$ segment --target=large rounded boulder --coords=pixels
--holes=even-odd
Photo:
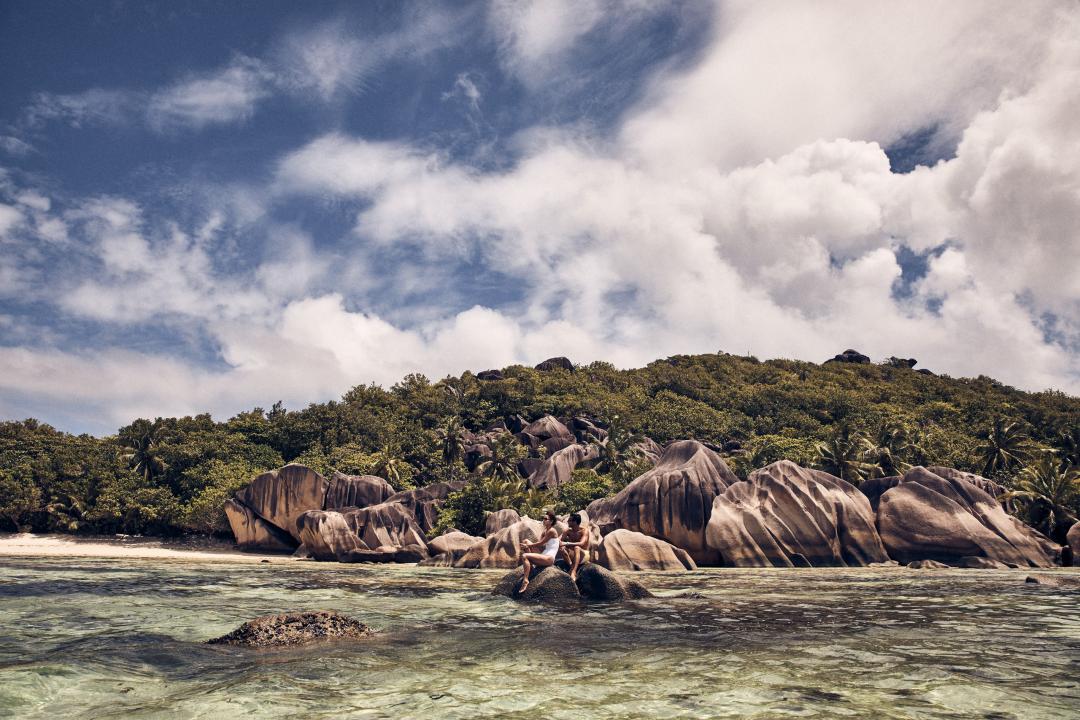
[[[1076,559],[1080,554],[1080,522],[1078,522],[1073,524],[1067,533],[1066,539],[1067,543],[1073,551],[1074,563],[1076,563]]]
[[[466,480],[450,482],[442,482],[411,490],[396,493],[386,499],[385,503],[399,503],[408,509],[421,529],[425,533],[430,532],[436,523],[439,510],[451,493],[459,491],[464,488]]]
[[[306,511],[323,509],[328,483],[324,477],[312,469],[300,464],[288,464],[282,468],[264,473],[258,476],[247,486],[236,493],[236,500],[264,520],[289,534],[296,540],[300,537],[295,521]]]
[[[597,460],[600,454],[599,448],[595,445],[572,444],[562,449],[558,450],[542,461],[539,466],[528,478],[529,485],[534,488],[555,490],[570,480],[574,470],[581,464]]]
[[[824,472],[804,468],[784,459],[751,473],[747,481],[735,483],[715,499],[707,531],[708,545],[720,554],[725,565],[740,567],[785,567],[864,566],[889,560],[875,526],[875,518],[869,500],[850,483]]]
[[[330,477],[323,507],[326,510],[336,510],[346,508],[365,507],[382,503],[396,493],[393,488],[385,479],[373,475],[351,476],[335,471]]]
[[[233,498],[226,500],[224,509],[238,546],[245,551],[280,552],[293,552],[298,544],[297,540],[286,532],[260,518],[252,510]]]
[[[598,565],[591,563],[579,569],[576,582],[564,571],[556,567],[534,568],[527,588],[523,592],[519,591],[523,578],[523,569],[519,567],[504,576],[491,593],[527,602],[540,602],[548,604],[571,604],[585,601],[608,602],[621,602],[652,597],[651,593],[640,583],[620,576]]]
[[[347,553],[356,550],[365,550],[370,549],[358,536],[354,528],[347,521],[341,512],[312,510],[301,515],[297,522],[301,542],[311,557],[317,560],[326,561],[338,560]]]
[[[680,571],[696,569],[696,564],[686,551],[676,547],[662,540],[636,532],[624,529],[618,529],[603,537],[597,549],[597,562],[610,570],[619,572],[636,571]]]
[[[881,539],[890,557],[905,564],[925,558],[957,566],[963,558],[982,557],[1012,566],[1027,567],[1046,567],[1056,564],[1061,548],[1004,511],[993,497],[972,483],[958,478],[945,478],[922,467],[915,467],[902,476],[864,484],[866,493],[877,510],[877,524]]]
[[[373,506],[348,510],[342,513],[348,524],[368,548],[419,546],[423,548],[427,548],[427,541],[424,532],[409,509],[400,503],[389,501]]]
[[[706,544],[705,531],[712,511],[714,499],[738,480],[718,454],[696,441],[689,440],[670,443],[655,467],[631,482],[615,496],[594,501],[587,508],[588,515],[605,534],[619,527],[662,539],[688,552],[699,565],[714,565],[720,562],[720,554]]]
[[[541,522],[526,517],[499,531],[467,549],[453,565],[459,568],[511,568],[516,566],[522,553],[522,544],[536,542],[542,534],[543,526]]]
[[[493,535],[506,528],[520,521],[521,517],[515,509],[505,508],[489,513],[486,518],[484,532],[486,537]]]

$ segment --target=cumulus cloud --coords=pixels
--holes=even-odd
[[[581,363],[600,358],[628,367],[671,353],[725,351],[821,360],[851,346],[876,357],[913,356],[933,370],[958,375],[988,374],[1024,388],[1080,390],[1080,249],[1080,127],[1075,122],[1080,104],[1079,13],[1074,6],[1035,3],[996,5],[949,3],[937,7],[856,3],[809,7],[760,3],[728,5],[717,17],[714,42],[697,64],[662,72],[609,138],[556,129],[535,133],[514,166],[480,170],[425,145],[326,133],[284,155],[257,200],[272,205],[302,195],[342,199],[358,209],[350,246],[321,251],[295,227],[266,229],[268,256],[236,278],[216,266],[212,244],[222,221],[187,230],[145,220],[141,208],[121,199],[96,199],[58,217],[89,241],[97,272],[58,300],[70,313],[119,323],[171,313],[200,322],[219,349],[226,368],[203,369],[160,357],[107,352],[92,357],[53,349],[0,348],[1,389],[60,397],[67,392],[116,418],[207,408],[227,413],[280,398],[299,403],[334,396],[356,382],[391,382],[416,369],[435,376],[564,354]],[[495,20],[535,36],[508,35],[503,51],[519,57],[560,58],[596,24],[587,3],[561,37],[551,38],[548,15],[567,8],[553,3],[550,8],[495,6]],[[939,162],[904,174],[894,172],[882,145],[925,127],[936,128],[934,141],[956,149]],[[437,289],[459,281],[467,272],[494,273],[515,292],[500,303],[446,305]],[[6,196],[16,235],[58,211],[31,197],[21,202]],[[380,315],[376,293],[388,284],[409,290],[393,298],[429,295]],[[117,389],[126,365],[145,395]],[[359,283],[327,285],[345,267],[355,267]],[[921,257],[923,269],[902,266],[903,256]],[[154,375],[168,379],[168,389],[152,390]],[[411,260],[377,265],[381,255]]]

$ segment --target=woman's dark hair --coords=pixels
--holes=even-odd
[[[553,526],[557,523],[557,519],[556,515],[553,510],[549,510],[545,512],[545,515],[549,520],[552,526]]]
[[[573,513],[569,515],[568,520],[569,523],[575,526],[580,526],[582,523],[582,519],[580,513]]]

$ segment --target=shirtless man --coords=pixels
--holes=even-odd
[[[576,574],[579,567],[586,559],[589,548],[589,534],[587,528],[583,527],[580,513],[571,513],[568,519],[568,529],[561,535],[561,553],[570,568],[570,578],[576,582]]]

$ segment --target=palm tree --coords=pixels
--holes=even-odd
[[[1054,451],[1043,451],[1035,462],[1023,469],[1017,477],[1015,488],[1001,497],[1001,501],[1019,499],[1023,504],[1030,523],[1048,536],[1060,542],[1069,526],[1077,520],[1077,508],[1080,503],[1080,472],[1067,460],[1060,460]]]
[[[864,454],[872,477],[883,477],[901,475],[912,466],[903,459],[911,456],[920,450],[902,425],[888,421],[880,423],[873,436],[863,439]]]
[[[1059,457],[1063,460],[1070,462],[1073,467],[1080,468],[1080,426],[1069,430],[1063,430],[1059,432],[1056,442],[1059,450]]]
[[[377,453],[370,473],[385,479],[397,491],[410,484],[414,468],[399,456],[396,447],[387,442]]]
[[[996,418],[984,434],[983,442],[975,449],[983,463],[982,474],[988,477],[999,476],[1023,465],[1031,450],[1030,441],[1018,421],[1008,422],[1001,418]]]
[[[133,422],[128,431],[123,434],[121,439],[124,444],[121,448],[119,454],[120,459],[126,462],[131,469],[148,483],[156,476],[164,472],[168,465],[159,456],[161,439],[163,427],[159,421],[151,422],[145,419],[140,419]]]
[[[642,438],[625,430],[615,415],[610,423],[606,437],[602,440],[594,435],[590,435],[590,444],[597,449],[599,456],[592,469],[598,473],[609,473],[620,487],[626,485],[642,459],[642,452],[635,446]]]
[[[492,455],[477,466],[476,470],[480,475],[502,482],[516,481],[521,479],[516,468],[524,453],[522,447],[514,436],[509,434],[504,434],[499,436],[491,447]]]
[[[817,466],[821,469],[849,482],[857,486],[871,474],[872,467],[863,460],[865,449],[865,437],[857,432],[853,433],[850,427],[846,424],[839,427],[833,436],[827,442],[819,443]]]
[[[452,416],[446,422],[445,426],[436,431],[441,450],[442,458],[448,470],[449,481],[453,481],[457,464],[463,459],[465,448],[461,422],[457,416]]]

